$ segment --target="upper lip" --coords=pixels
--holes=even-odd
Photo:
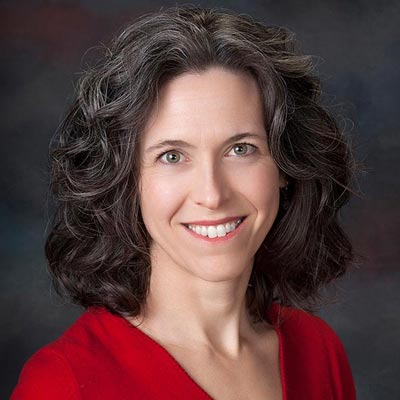
[[[237,219],[246,218],[243,216],[234,216],[232,217],[227,217],[222,219],[214,220],[205,220],[195,221],[184,223],[184,225],[214,225],[223,224],[229,222],[239,220]]]

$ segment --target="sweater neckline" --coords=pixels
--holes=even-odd
[[[152,347],[157,349],[159,353],[169,365],[173,369],[178,370],[181,376],[190,383],[197,392],[200,398],[207,400],[218,400],[212,398],[195,380],[183,367],[165,347],[147,334],[132,324],[125,318],[121,317],[122,321],[130,328],[145,342]],[[281,386],[282,396],[282,400],[287,400],[286,379],[285,369],[283,336],[280,327],[280,321],[281,309],[279,303],[273,303],[268,312],[271,322],[273,328],[277,334],[279,342],[279,355]]]

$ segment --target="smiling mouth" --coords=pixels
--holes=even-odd
[[[204,237],[212,238],[223,237],[231,235],[240,225],[246,217],[241,217],[224,224],[212,225],[205,225],[183,224],[183,225],[198,235]]]

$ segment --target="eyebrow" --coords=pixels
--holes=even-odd
[[[182,140],[164,140],[146,149],[145,153],[149,153],[153,151],[157,150],[166,146],[176,146],[184,148],[195,148],[195,146]],[[265,139],[259,134],[244,132],[246,133],[240,133],[236,134],[224,141],[223,145],[225,145],[239,141],[245,138],[252,138]]]

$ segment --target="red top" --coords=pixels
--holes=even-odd
[[[60,338],[39,350],[27,361],[21,373],[18,384],[11,396],[11,400],[71,400],[126,399],[151,400],[155,399],[184,400],[212,400],[210,396],[193,380],[167,350],[143,332],[136,328],[123,318],[109,313],[106,309],[92,307],[85,312]],[[352,400],[356,398],[352,375],[345,351],[339,339],[332,329],[321,319],[308,313],[291,308],[282,307],[275,302],[269,312],[272,323],[279,336],[280,348],[280,368],[281,372],[283,400]]]

